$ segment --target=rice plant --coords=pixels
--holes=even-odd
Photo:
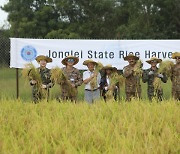
[[[63,87],[65,90],[66,88],[66,90],[70,96],[74,96],[78,93],[77,92],[76,88],[72,87],[70,79],[69,81],[68,78],[64,73],[62,69],[58,67],[54,67],[56,68],[51,69],[51,78],[54,82],[55,81],[56,84],[60,85],[61,90],[60,88],[61,91]]]
[[[121,75],[120,75],[115,71],[113,71],[110,77],[110,85],[108,91],[106,92],[106,96],[107,100],[113,100],[113,95],[115,90],[119,90],[118,92],[120,93],[120,87],[123,87],[125,82],[125,78]]]
[[[42,88],[42,81],[40,73],[38,68],[37,68],[31,63],[27,63],[29,64],[26,64],[24,69],[22,71],[22,75],[26,80],[27,81],[35,80],[36,82],[36,84],[34,85],[37,90],[37,95],[39,92],[42,96],[42,98],[46,98],[48,97],[48,93],[47,90],[43,89]]]
[[[166,61],[162,61],[159,65],[158,74],[164,74],[168,77],[171,77],[172,73],[172,68],[174,65],[174,63],[173,62],[169,60],[164,60]],[[153,83],[155,94],[156,96],[156,91],[162,90],[162,83],[161,79],[156,76]]]
[[[137,76],[141,77],[143,72],[142,68],[143,64],[141,60],[138,60],[135,65],[134,68],[134,75]]]
[[[54,82],[58,84],[63,84],[61,83],[65,82],[66,78],[61,68],[57,67],[56,67],[52,69],[51,70],[51,78]]]
[[[96,75],[90,82],[91,88],[92,90],[97,88],[97,77]],[[97,75],[102,68],[103,68],[103,64],[99,62],[98,62],[96,66],[95,67],[94,74],[96,74]]]
[[[172,73],[172,68],[174,65],[174,63],[173,62],[169,60],[164,60],[166,61],[162,61],[159,66],[158,73],[164,73],[169,77],[171,77]]]

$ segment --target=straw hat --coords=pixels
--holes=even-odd
[[[162,61],[162,59],[158,59],[157,57],[150,57],[152,58],[146,61],[146,62],[150,64],[151,64],[152,61],[156,61],[157,63],[161,63]]]
[[[42,55],[40,55],[35,58],[38,63],[42,60],[44,60],[48,63],[52,62],[52,59],[50,57]]]
[[[96,66],[97,64],[98,63],[90,59],[86,60],[83,62],[83,65],[88,65],[90,63],[94,63]]]
[[[172,59],[176,59],[176,57],[180,57],[180,52],[176,52],[172,54]]]
[[[139,60],[139,57],[138,57],[133,54],[129,54],[128,56],[124,57],[125,62],[126,61],[130,59],[128,58],[134,58],[135,60]]]
[[[102,70],[108,70],[106,69],[113,70],[114,70],[114,71],[118,69],[116,67],[112,67],[112,65],[110,64],[107,65],[102,68]]]
[[[79,61],[79,58],[74,56],[69,56],[65,58],[60,62],[64,65],[67,65],[67,60],[70,59],[74,59],[74,64],[72,65],[76,65]]]

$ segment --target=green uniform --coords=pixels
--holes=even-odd
[[[125,67],[124,67],[123,71],[123,75],[125,78],[125,86],[126,100],[129,101],[130,101],[132,97],[142,98],[141,97],[141,91],[140,78],[139,76],[135,76],[134,73],[134,67],[133,67],[129,65]]]
[[[83,80],[82,81],[82,76],[79,71],[79,70],[73,67],[74,68],[70,71],[65,67],[61,69],[63,70],[65,77],[66,75],[67,80],[70,84],[67,84],[67,82],[63,82],[61,86],[61,97],[63,100],[67,100],[76,101],[77,99],[78,89],[77,91],[78,86],[80,86],[82,84]],[[71,87],[71,84],[73,84],[75,85],[75,88]]]
[[[142,80],[145,84],[147,82],[148,87],[147,92],[149,100],[152,101],[152,98],[156,96],[159,101],[162,101],[163,95],[163,89],[160,89],[156,91],[154,91],[154,85],[153,85],[155,77],[157,77],[158,68],[154,71],[150,68],[148,69],[143,72]],[[164,75],[160,78],[162,82],[166,83],[167,82],[167,78],[165,74],[161,74]],[[149,74],[150,71],[152,71],[152,74]]]
[[[30,84],[32,87],[32,94],[33,100],[35,103],[42,99],[47,99],[48,101],[49,93],[49,88],[53,87],[54,83],[52,82],[50,78],[51,78],[51,76],[50,69],[46,68],[42,69],[41,68],[37,68],[40,74],[41,79],[42,83],[43,84],[47,86],[47,88],[43,89],[42,88],[38,88],[37,84],[33,85],[35,84],[32,84],[32,80],[30,80]],[[29,73],[30,75],[30,72]]]

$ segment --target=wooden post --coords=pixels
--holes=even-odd
[[[19,70],[20,69],[16,68],[16,97],[18,100],[19,96]]]

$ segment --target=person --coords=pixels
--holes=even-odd
[[[52,88],[54,84],[52,80],[51,82],[51,74],[50,69],[46,68],[47,63],[53,62],[52,61],[52,59],[48,57],[43,55],[40,55],[36,57],[36,61],[39,63],[40,67],[37,68],[38,72],[40,75],[40,81],[34,79],[30,77],[32,74],[32,70],[29,71],[28,75],[31,79],[30,80],[30,84],[32,87],[32,92],[33,102],[36,103],[43,99],[47,99],[48,102],[49,92],[49,88]],[[38,84],[41,83],[41,85]]]
[[[104,73],[102,77],[101,76],[100,86],[101,92],[102,90],[101,94],[105,101],[106,103],[107,99],[107,93],[109,90],[112,91],[112,96],[109,97],[113,97],[115,101],[116,99],[117,101],[118,91],[118,83],[115,81],[115,83],[111,80],[114,80],[116,79],[113,79],[113,74],[116,73],[117,73],[117,68],[115,67],[111,67],[113,66],[109,64],[105,66],[104,66],[102,70]]]
[[[159,59],[155,57],[153,57],[145,62],[147,62],[147,63],[151,65],[151,67],[143,72],[142,80],[145,84],[147,82],[148,87],[147,92],[149,100],[152,101],[152,98],[155,97],[156,97],[158,101],[162,101],[163,97],[163,90],[162,88],[158,89],[156,89],[155,91],[153,83],[154,84],[155,77],[156,77],[160,78],[162,82],[166,83],[167,82],[167,78],[165,74],[163,73],[164,74],[158,73],[158,71],[157,64],[162,62],[162,59]]]
[[[79,70],[73,66],[75,65],[79,62],[79,58],[74,56],[69,56],[67,57],[62,60],[62,64],[66,66],[62,68],[62,70],[66,78],[66,80],[62,83],[61,88],[61,99],[64,100],[71,100],[73,103],[73,100],[76,104],[78,92],[78,86],[82,86],[81,85],[83,81],[82,80],[82,75],[81,75]]]
[[[140,58],[132,54],[127,55],[129,56],[124,57],[124,60],[127,61],[128,61],[129,65],[125,66],[123,69],[123,75],[125,78],[125,87],[126,101],[130,101],[133,97],[136,98],[141,98],[141,92],[140,77],[135,75],[134,73],[134,69],[136,64],[139,59]]]
[[[172,54],[172,59],[175,59],[176,60],[176,64],[173,66],[171,75],[172,87],[172,96],[175,100],[179,100],[180,102],[180,52],[176,52]]]
[[[100,84],[99,86],[100,82],[101,76],[99,72],[95,72],[95,66],[99,64],[98,63],[94,61],[89,59],[90,60],[85,60],[83,63],[84,66],[85,64],[88,68],[88,70],[84,72],[83,73],[83,82],[85,85],[85,89],[84,98],[86,102],[90,104],[94,103],[94,101],[99,99],[100,97],[100,88],[99,90]],[[95,84],[97,86],[91,86]],[[96,83],[93,83],[94,82]]]

